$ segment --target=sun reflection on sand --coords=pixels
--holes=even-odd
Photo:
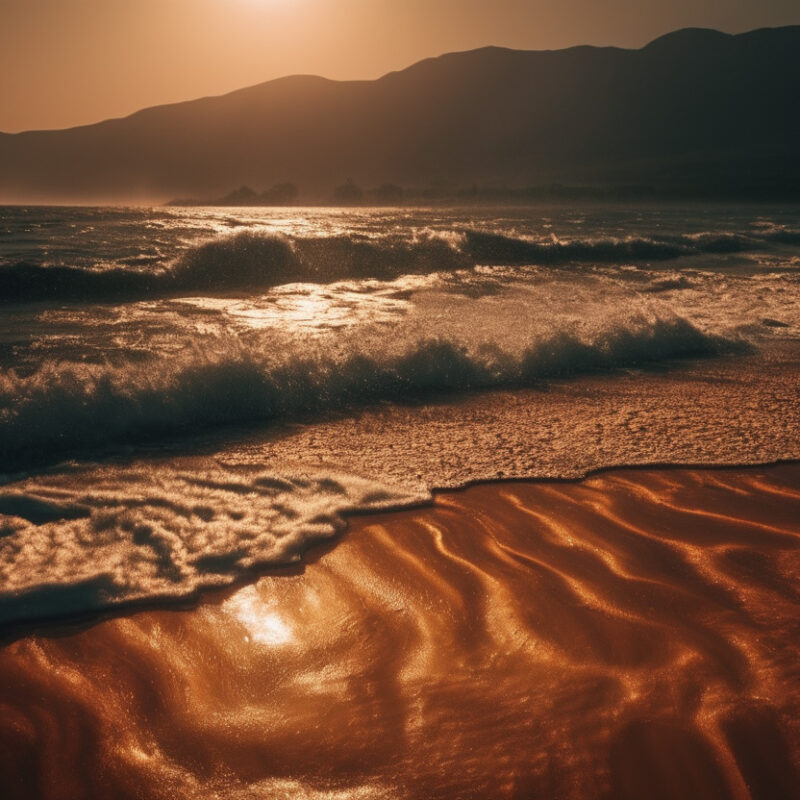
[[[246,640],[259,644],[274,646],[288,644],[294,640],[294,632],[292,627],[261,598],[255,586],[249,586],[240,590],[222,604],[223,610],[235,618],[247,631]]]
[[[147,611],[104,620],[62,635],[31,634],[0,649],[0,772],[15,797],[66,797],[62,786],[76,787],[69,797],[237,798],[289,797],[301,800],[472,798],[521,800],[533,797],[618,800],[771,800],[798,796],[798,622],[800,603],[795,587],[800,565],[800,466],[792,464],[743,470],[615,470],[578,482],[484,484],[437,496],[435,505],[352,520],[348,534],[298,572],[269,575],[224,597],[208,596],[198,609]]]

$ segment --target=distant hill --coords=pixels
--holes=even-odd
[[[361,186],[526,187],[556,183],[570,185],[652,185],[671,192],[729,195],[800,195],[800,25],[733,35],[692,28],[669,34],[639,50],[587,47],[537,53],[491,47],[433,58],[373,81],[338,82],[305,75],[283,78],[221,96],[146,109],[128,117],[66,130],[0,134],[0,202],[65,201],[160,201],[175,197],[218,197],[241,185],[263,188],[291,183],[299,187],[298,201],[324,198],[347,180]]]

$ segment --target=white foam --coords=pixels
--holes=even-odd
[[[285,352],[266,351],[260,339],[254,345],[235,338],[204,339],[204,348],[189,349],[176,356],[120,366],[46,363],[29,376],[0,372],[0,453],[8,469],[36,460],[43,461],[117,444],[197,432],[229,424],[261,424],[278,419],[309,417],[380,400],[401,400],[415,395],[534,384],[545,379],[657,363],[685,357],[711,356],[743,350],[744,342],[703,332],[681,317],[664,318],[638,313],[600,321],[593,327],[545,326],[526,340],[516,336],[513,349],[504,347],[501,331],[451,331],[451,335],[419,340],[399,336],[394,344],[379,341],[366,349],[354,339],[309,352],[302,341]]]
[[[312,545],[333,538],[344,526],[343,514],[351,510],[376,511],[426,501],[428,494],[394,489],[358,477],[326,471],[280,474],[211,464],[200,458],[156,467],[145,462],[125,467],[84,468],[45,478],[30,479],[6,488],[0,497],[0,508],[4,508],[0,556],[0,624],[93,611],[135,601],[186,598],[203,589],[225,586],[260,566],[296,563]],[[259,635],[286,635],[277,622]]]

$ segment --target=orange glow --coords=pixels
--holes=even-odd
[[[584,43],[638,47],[669,30],[689,26],[707,26],[735,32],[757,27],[800,22],[796,1],[779,0],[713,5],[681,0],[671,3],[638,4],[633,14],[629,0],[565,0],[559,4],[513,0],[404,0],[390,3],[365,0],[141,0],[134,3],[99,0],[5,0],[0,6],[0,95],[0,131],[66,127],[128,114],[144,107],[225,92],[289,74],[316,74],[335,79],[370,79],[433,55],[494,44],[523,49],[555,49]]]
[[[291,642],[293,638],[293,631],[291,625],[286,622],[279,613],[273,610],[270,605],[263,600],[253,586],[249,586],[238,592],[222,604],[222,609],[229,614],[245,628],[245,641],[251,641],[258,644],[277,646]]]
[[[227,595],[208,598],[194,611],[150,611],[102,622],[71,634],[29,636],[0,650],[0,771],[12,797],[31,797],[24,787],[37,786],[40,797],[87,796],[203,797],[209,795],[353,800],[559,797],[637,800],[655,795],[672,800],[792,797],[797,783],[796,675],[798,602],[796,591],[800,467],[788,466],[742,470],[612,471],[578,483],[484,485],[441,496],[435,507],[356,520],[340,544],[298,573],[267,577]]]

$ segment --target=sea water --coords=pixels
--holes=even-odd
[[[341,531],[344,514],[426,502],[432,489],[498,477],[573,477],[614,464],[753,463],[800,457],[800,209],[697,205],[429,209],[103,208],[4,208],[0,215],[0,623],[8,624],[136,602],[184,598],[237,580],[258,568],[297,561],[310,546]]]

